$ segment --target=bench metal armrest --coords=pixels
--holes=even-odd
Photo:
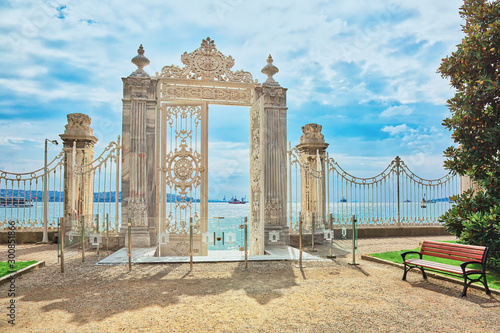
[[[407,251],[402,253],[401,252],[401,256],[403,260],[403,263],[406,259],[406,256],[410,254],[417,254],[421,257],[419,258],[422,259],[422,254],[420,252],[414,251]]]
[[[484,274],[485,270],[485,265],[480,261],[468,261],[460,264],[460,268],[461,267],[464,274],[465,274],[466,268],[469,264],[480,264],[482,268],[482,271]]]

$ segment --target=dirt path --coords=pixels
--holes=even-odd
[[[196,264],[191,272],[188,264],[135,265],[129,274],[127,266],[96,266],[98,259],[95,253],[88,253],[84,264],[79,253],[69,252],[66,261],[66,273],[60,274],[55,245],[17,245],[16,260],[45,260],[48,266],[16,279],[16,331],[43,332],[95,332],[118,331],[187,332],[461,332],[498,332],[500,328],[500,302],[497,296],[490,297],[478,290],[470,289],[466,298],[460,299],[461,286],[431,278],[425,282],[418,273],[409,274],[407,282],[401,281],[402,271],[397,268],[360,260],[360,266],[351,266],[352,255],[336,251],[339,256],[334,261],[307,263],[304,269],[297,268],[294,262],[250,262],[247,270],[241,263]],[[417,247],[422,238],[367,239],[358,241],[361,254]],[[7,322],[8,286],[0,286],[0,304],[3,312],[0,318],[0,332],[11,327]],[[325,256],[328,252],[328,246],[319,246],[318,255]],[[0,258],[6,258],[6,245],[1,246]],[[445,237],[424,237],[437,240]]]

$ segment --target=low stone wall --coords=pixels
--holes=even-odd
[[[39,228],[34,230],[15,230],[15,239],[17,244],[42,242],[43,233],[42,228]],[[6,244],[8,240],[8,230],[0,230],[0,244]],[[48,230],[48,236],[49,242],[53,242],[56,239],[58,232],[57,230]]]
[[[446,236],[450,235],[443,226],[387,226],[383,227],[358,227],[358,238],[378,238],[401,237],[430,236],[437,236],[441,235]],[[303,246],[307,246],[311,244],[312,238],[312,234],[309,233],[303,234],[302,241]],[[299,235],[294,233],[295,234],[290,234],[290,246],[298,246]],[[342,239],[342,230],[339,228],[334,228],[334,239]],[[319,233],[315,235],[315,242],[321,243],[324,239],[324,233]],[[347,229],[345,237],[348,239],[352,239],[352,229]]]

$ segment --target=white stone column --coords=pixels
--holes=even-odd
[[[128,77],[122,79],[124,87],[123,94],[123,109],[122,132],[123,141],[122,188],[122,216],[121,243],[126,245],[127,239],[126,235],[129,218],[131,219],[132,229],[132,247],[149,247],[155,244],[157,235],[156,229],[157,217],[156,207],[155,168],[155,122],[157,101],[156,96],[156,79],[150,77],[143,68],[149,64],[149,60],[144,55],[142,44],[138,50],[138,55],[131,60],[139,68]]]
[[[311,123],[302,127],[303,134],[300,139],[300,143],[296,146],[300,153],[300,161],[307,166],[301,166],[301,210],[304,222],[303,227],[306,232],[312,232],[312,215],[314,212],[315,220],[315,227],[318,232],[323,230],[326,219],[326,199],[325,166],[326,150],[329,144],[324,142],[324,137],[321,133],[322,126],[317,124]]]
[[[87,115],[79,113],[67,114],[68,125],[66,125],[64,134],[59,135],[63,142],[63,149],[65,154],[64,161],[64,216],[86,216],[92,219],[93,213],[93,202],[94,198],[93,189],[93,172],[86,172],[82,174],[85,170],[78,167],[78,175],[75,171],[75,165],[79,166],[86,165],[92,162],[94,158],[94,146],[98,139],[93,135],[93,131],[90,126],[91,122],[91,118]],[[64,229],[69,231],[71,227],[69,220]]]
[[[287,125],[286,88],[281,87],[272,77],[279,71],[274,64],[270,54],[266,65],[261,71],[269,77],[261,86],[256,87],[256,99],[263,97],[262,123],[261,144],[261,160],[262,170],[261,191],[263,207],[262,213],[264,226],[264,244],[269,245],[283,245],[289,243],[289,231],[286,218],[287,182],[287,131]]]
[[[471,189],[475,192],[479,191],[482,189],[477,183],[473,182],[469,176],[461,176],[459,177],[460,183],[460,194],[462,194],[467,191]]]

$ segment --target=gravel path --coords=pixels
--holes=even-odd
[[[135,265],[129,274],[127,266],[96,266],[98,259],[95,253],[87,253],[86,262],[81,263],[81,254],[70,250],[66,257],[66,272],[61,275],[55,245],[17,245],[16,260],[45,260],[47,266],[16,279],[16,324],[13,329],[22,332],[112,332],[117,331],[152,332],[500,332],[500,302],[498,296],[488,296],[479,290],[469,289],[467,297],[460,298],[461,286],[432,278],[425,282],[418,273],[408,274],[408,282],[401,281],[402,269],[357,259],[359,266],[348,265],[353,256],[335,248],[337,259],[325,262],[307,262],[305,268],[298,269],[295,262],[249,262],[248,270],[240,263],[195,264],[193,271],[189,271],[189,264]],[[424,239],[444,240],[449,238],[441,236],[359,240],[359,254],[414,248]],[[7,284],[0,287],[0,331],[10,330],[6,317],[9,301]],[[327,256],[329,246],[318,246],[317,256]],[[0,258],[6,258],[6,244],[1,244]]]

